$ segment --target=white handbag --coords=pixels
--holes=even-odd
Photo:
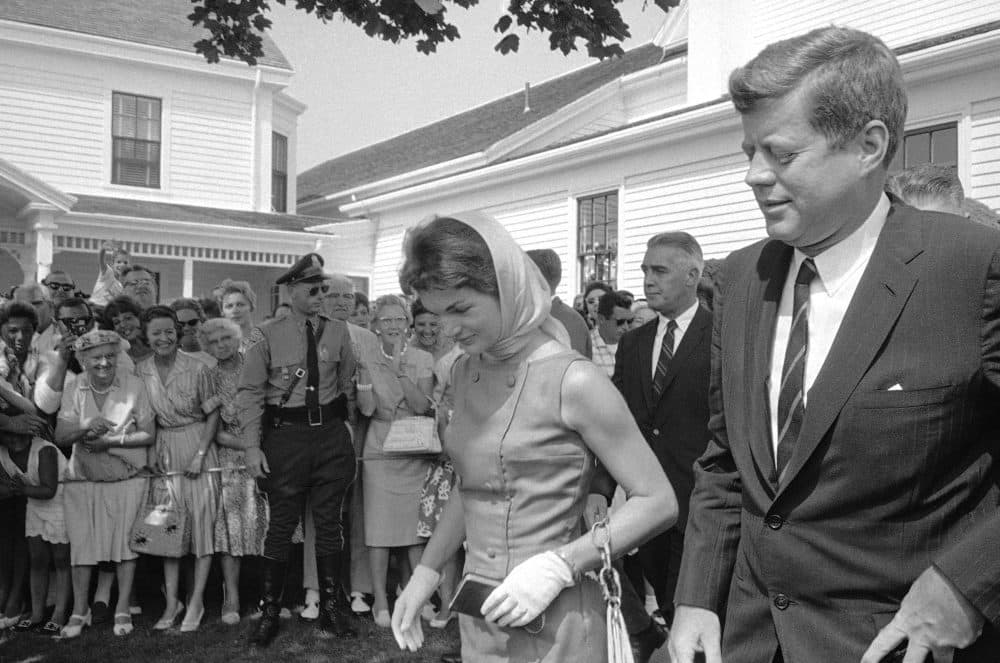
[[[443,452],[437,428],[437,422],[432,410],[431,416],[411,416],[394,419],[382,448],[383,454],[390,455],[437,454]]]

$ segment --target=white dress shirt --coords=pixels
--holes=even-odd
[[[808,392],[825,361],[883,228],[891,205],[884,193],[866,221],[850,235],[813,258],[818,275],[811,284],[807,321],[808,325],[808,350],[806,358],[804,380],[804,406],[808,405]],[[783,365],[791,326],[795,279],[802,262],[808,257],[796,248],[783,289],[774,330],[769,387],[770,417],[773,457],[777,457],[777,412]]]
[[[676,351],[680,344],[686,330],[690,324],[697,311],[700,302],[696,299],[695,303],[674,319],[677,326],[674,332],[674,344],[671,350]],[[655,377],[657,363],[662,349],[663,340],[666,334],[668,324],[670,319],[662,314],[658,314],[658,323],[654,343],[652,356],[651,375]]]

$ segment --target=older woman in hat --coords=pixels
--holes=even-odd
[[[550,316],[550,292],[539,270],[498,222],[480,214],[465,214],[450,218],[433,218],[419,225],[408,238],[400,281],[405,289],[416,291],[426,308],[440,315],[442,328],[465,352],[452,369],[455,403],[444,441],[461,482],[450,499],[411,579],[396,603],[391,625],[399,646],[415,650],[424,640],[418,614],[440,580],[440,569],[466,539],[466,569],[497,584],[473,616],[460,615],[463,659],[484,663],[530,660],[545,663],[606,661],[605,611],[599,585],[581,574],[600,566],[600,552],[580,525],[597,457],[630,497],[607,525],[613,554],[623,554],[675,521],[678,508],[674,492],[616,389],[599,368],[569,348],[565,328]],[[544,614],[538,629],[523,629]]]
[[[116,332],[105,330],[92,330],[80,336],[74,344],[75,355],[85,372],[67,379],[55,431],[56,444],[73,447],[64,494],[66,528],[70,544],[74,601],[72,614],[62,631],[63,637],[76,637],[92,620],[87,601],[92,570],[100,562],[116,563],[119,589],[113,628],[115,635],[126,635],[132,631],[129,602],[137,555],[129,548],[129,536],[132,524],[143,503],[148,479],[137,476],[147,463],[147,449],[154,441],[155,423],[146,389],[142,381],[130,373],[117,370],[118,354],[127,345]]]

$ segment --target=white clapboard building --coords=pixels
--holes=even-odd
[[[232,59],[209,65],[192,44],[206,35],[186,18],[193,8],[188,0],[87,0],[0,0],[0,288],[37,279],[56,269],[67,270],[86,293],[94,286],[101,240],[118,239],[133,253],[133,260],[156,271],[163,299],[205,294],[224,277],[249,280],[258,294],[260,314],[267,313],[280,295],[272,282],[303,253],[316,250],[340,267],[367,277],[371,264],[367,256],[351,270],[349,243],[351,224],[295,214],[297,122],[305,106],[283,92],[295,73],[274,43],[265,37],[265,56],[253,67]]]
[[[749,189],[743,182],[746,167],[739,119],[725,95],[728,74],[770,42],[833,23],[865,29],[881,37],[896,51],[905,73],[910,103],[904,148],[895,167],[931,160],[956,166],[967,193],[995,209],[1000,208],[1000,3],[993,0],[844,0],[836,3],[819,0],[696,0],[670,12],[655,39],[614,60],[597,63],[394,138],[323,163],[299,176],[299,211],[309,215],[366,219],[371,242],[355,262],[368,259],[373,295],[396,291],[404,230],[428,214],[480,208],[497,216],[524,248],[555,248],[564,262],[561,296],[571,296],[588,280],[600,277],[639,294],[641,288],[640,263],[648,236],[664,230],[685,230],[698,237],[708,258],[719,258],[764,236],[763,222]]]

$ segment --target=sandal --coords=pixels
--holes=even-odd
[[[60,633],[60,637],[64,639],[68,639],[77,637],[81,634],[83,629],[90,626],[92,622],[92,614],[89,610],[86,615],[79,615],[75,614],[71,615],[66,625],[61,628]]]
[[[130,613],[116,613],[114,616],[114,620],[113,631],[114,635],[119,637],[129,635],[134,630]]]
[[[53,621],[48,621],[41,627],[40,631],[46,635],[55,636],[59,636],[62,626]]]
[[[29,619],[21,619],[13,628],[13,630],[19,632],[27,632],[37,630],[45,624],[44,620],[37,622],[33,622]]]
[[[184,604],[178,600],[175,611],[168,617],[165,612],[163,617],[154,624],[153,630],[167,630],[173,627],[176,620],[184,609]]]

